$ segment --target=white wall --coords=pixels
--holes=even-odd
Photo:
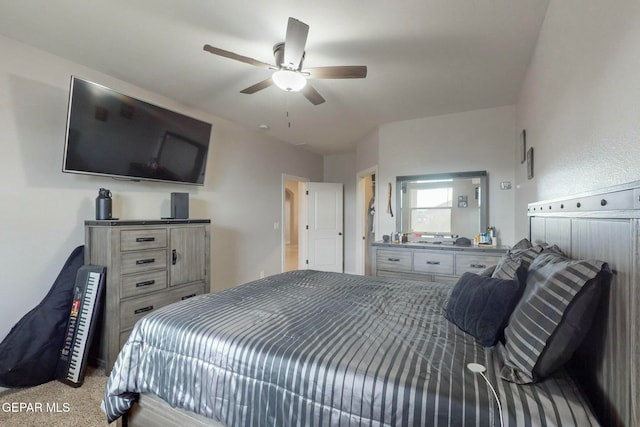
[[[396,227],[396,218],[386,213],[387,201],[387,184],[392,183],[392,206],[395,214],[397,210],[395,203],[396,190],[395,185],[396,176],[437,173],[486,170],[488,174],[489,212],[488,224],[496,226],[500,244],[513,244],[517,237],[514,233],[514,190],[500,190],[500,181],[514,181],[514,172],[513,165],[516,154],[517,138],[515,127],[515,106],[502,107],[391,123],[381,126],[379,133],[377,192],[378,236],[391,233]]]
[[[50,288],[71,250],[84,242],[83,221],[95,218],[94,203],[99,187],[108,187],[114,195],[114,216],[126,219],[152,219],[170,215],[169,198],[172,191],[190,192],[190,217],[212,219],[212,286],[214,290],[230,287],[259,277],[260,270],[270,275],[281,271],[281,230],[274,230],[274,223],[280,221],[282,204],[281,173],[322,180],[323,157],[275,140],[259,132],[242,128],[230,122],[189,108],[174,101],[6,38],[0,38],[0,141],[0,340],[15,323],[41,300]],[[117,181],[111,179],[61,173],[69,82],[71,73],[101,83],[123,92],[213,123],[213,134],[205,186],[197,187],[158,183]]]
[[[536,49],[517,104],[517,129],[527,129],[527,143],[535,149],[535,178],[527,181],[525,168],[516,167],[516,180],[520,187],[516,192],[517,220],[516,226],[519,234],[527,231],[526,204],[533,201],[549,199],[640,179],[640,118],[640,3],[636,0],[618,0],[614,2],[586,2],[578,0],[551,0]]]
[[[361,172],[377,166],[378,162],[379,132],[379,128],[376,129],[359,140],[356,145],[356,172]]]

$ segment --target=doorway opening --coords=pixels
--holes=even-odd
[[[375,241],[376,215],[376,180],[377,166],[369,169],[362,171],[357,174],[357,186],[356,247],[356,273],[371,276],[370,244]]]
[[[282,219],[282,271],[286,272],[300,269],[301,255],[304,248],[304,233],[300,233],[302,209],[301,203],[303,199],[304,189],[304,183],[308,182],[308,178],[298,177],[283,174],[283,182],[282,186],[283,196]]]

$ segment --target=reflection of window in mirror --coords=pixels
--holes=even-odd
[[[397,192],[396,206],[398,210],[396,217],[397,231],[414,234],[417,238],[433,236],[463,236],[472,237],[486,229],[487,208],[486,201],[487,175],[486,171],[478,171],[406,176],[396,176]]]
[[[453,198],[453,189],[450,182],[446,183],[432,183],[409,185],[408,192],[411,200],[410,207],[410,228],[409,232],[416,232],[434,234],[451,234],[451,226]],[[439,186],[435,188],[428,188],[432,186]],[[420,188],[426,186],[427,188]]]

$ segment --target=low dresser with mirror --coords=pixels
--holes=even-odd
[[[463,247],[450,244],[418,243],[406,243],[400,244],[376,242],[372,244],[372,275],[376,276],[391,277],[455,284],[461,275],[467,272],[479,273],[489,267],[497,264],[501,256],[507,251],[507,247],[475,246]]]
[[[497,245],[495,240],[486,245],[473,245],[475,236],[488,230],[488,214],[487,171],[473,171],[405,176],[396,177],[396,232],[409,237],[406,242],[397,243],[380,241],[372,243],[371,259],[372,275],[453,283],[465,272],[480,272],[491,265],[495,265],[508,248]],[[467,244],[461,243],[468,238]]]

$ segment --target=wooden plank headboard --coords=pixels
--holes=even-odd
[[[569,365],[576,378],[585,389],[597,414],[603,425],[620,426],[640,426],[640,359],[636,356],[640,350],[640,302],[639,279],[640,181],[632,183],[558,199],[532,203],[528,205],[528,211],[531,242],[544,241],[550,244],[556,244],[570,257],[576,259],[594,258],[607,262],[614,273],[607,298],[603,300],[590,334]]]

